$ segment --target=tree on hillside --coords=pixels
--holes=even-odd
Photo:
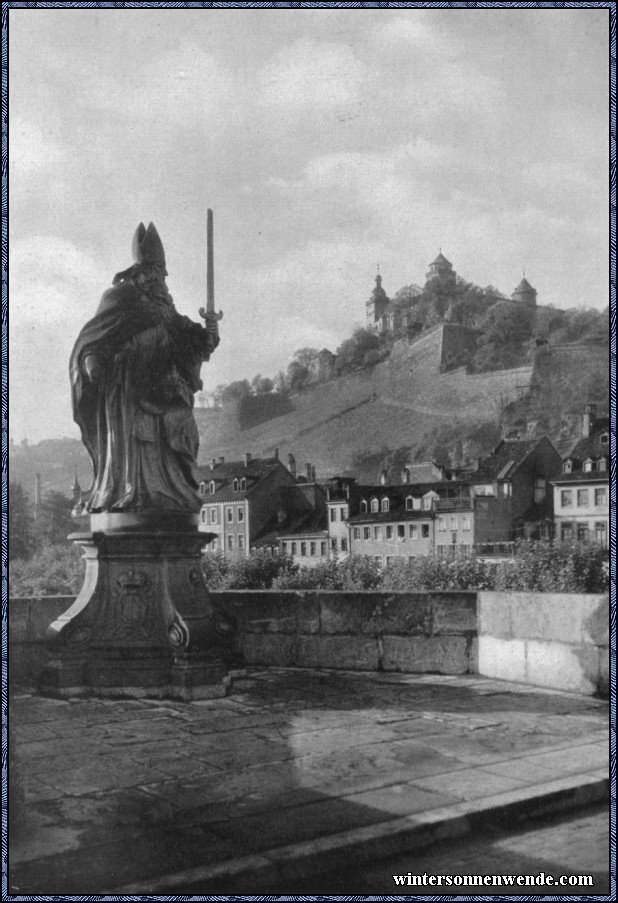
[[[267,377],[263,377],[259,374],[251,381],[251,387],[255,395],[259,395],[270,394],[274,388],[274,384],[273,380]]]
[[[287,370],[286,379],[287,386],[291,392],[297,392],[304,388],[310,382],[311,374],[307,366],[303,365],[299,360],[292,360]]]
[[[357,328],[351,337],[343,342],[337,350],[337,359],[339,368],[344,372],[348,372],[352,370],[365,365],[365,359],[367,354],[380,348],[380,342],[379,338],[373,331],[361,328]]]
[[[532,336],[536,309],[513,302],[505,301],[496,303],[490,307],[481,324],[482,334],[479,340],[474,360],[475,368],[480,371],[510,368],[522,363],[524,355],[523,345]]]
[[[7,522],[8,540],[8,555],[10,560],[30,558],[35,547],[35,541],[33,525],[34,521],[30,502],[26,493],[20,483],[10,482],[8,489],[8,518]]]
[[[221,395],[221,400],[225,403],[239,400],[252,394],[251,387],[247,379],[233,381],[223,389]]]
[[[293,355],[293,360],[310,370],[316,366],[316,363],[319,353],[317,349],[309,347],[305,347],[295,351]]]
[[[68,535],[75,531],[75,525],[71,517],[71,510],[73,506],[73,502],[61,492],[55,490],[48,493],[42,501],[35,524],[35,532],[40,545],[58,545],[66,543]]]

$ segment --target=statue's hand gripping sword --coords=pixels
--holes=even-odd
[[[213,213],[211,209],[208,209],[207,214],[207,303],[206,308],[199,308],[199,315],[205,320],[205,328],[210,332],[218,336],[218,321],[222,319],[223,315],[223,311],[215,312],[214,299],[214,264],[213,241]]]

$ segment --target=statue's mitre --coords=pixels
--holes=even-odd
[[[166,265],[164,248],[162,242],[154,224],[150,222],[147,230],[141,221],[134,234],[132,245],[132,252],[133,258],[136,264],[148,263],[159,266],[165,269]]]

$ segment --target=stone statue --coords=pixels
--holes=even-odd
[[[193,410],[193,394],[203,387],[199,375],[202,362],[207,361],[219,343],[217,316],[205,315],[205,327],[178,313],[167,288],[164,248],[152,222],[147,229],[140,222],[133,239],[134,265],[114,277],[112,287],[103,295],[96,314],[81,330],[70,358],[73,413],[93,463],[94,477],[90,490],[83,496],[78,513],[85,514],[101,512],[196,513],[201,505],[193,472],[199,441]]]

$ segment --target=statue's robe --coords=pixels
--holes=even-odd
[[[177,313],[171,300],[147,297],[132,280],[116,285],[104,294],[96,314],[81,330],[70,359],[73,413],[94,466],[93,484],[84,501],[84,512],[129,510],[183,512],[198,512],[201,503],[193,473],[198,446],[198,434],[193,412],[193,393],[199,386],[199,368],[201,361],[199,350],[201,327]],[[84,359],[90,355],[96,356],[102,367],[102,384],[96,387],[84,371]]]

